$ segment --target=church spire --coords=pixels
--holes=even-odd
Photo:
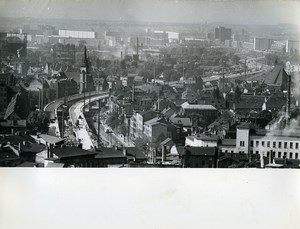
[[[84,62],[86,69],[86,73],[89,74],[89,59],[87,55],[87,49],[85,45],[84,48]]]

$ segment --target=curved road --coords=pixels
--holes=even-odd
[[[88,150],[94,149],[94,145],[91,139],[90,135],[88,131],[89,128],[84,116],[82,112],[84,104],[83,100],[81,100],[76,102],[70,107],[69,111],[70,117],[72,121],[73,126],[77,126],[75,124],[79,117],[80,115],[82,118],[82,123],[78,126],[80,127],[75,127],[75,131],[77,139],[79,139],[82,144],[82,148]],[[109,96],[108,92],[103,92],[98,95],[91,96],[90,102],[92,102],[107,98],[109,97]],[[87,99],[86,104],[90,103]]]
[[[57,136],[61,137],[60,134],[58,122],[57,117],[57,109],[64,104],[64,97],[55,100],[49,103],[44,107],[44,111],[48,112],[50,116],[50,119],[55,120],[55,123],[51,126],[55,127],[54,133],[55,132]],[[77,94],[69,96],[68,95],[67,102],[71,102],[79,99],[84,98],[84,94]],[[90,93],[86,93],[85,96],[86,98],[93,97],[93,96],[105,93],[109,93],[107,92],[102,92],[94,91]],[[89,99],[86,99],[86,104],[88,103]]]

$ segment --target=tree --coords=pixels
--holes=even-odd
[[[109,116],[107,120],[106,121],[107,125],[111,127],[114,131],[120,124],[120,121],[118,115],[118,113],[116,112],[112,112]]]
[[[196,112],[192,113],[189,117],[191,118],[192,123],[192,127],[194,131],[199,131],[199,128],[204,127],[206,125],[206,121],[204,120],[202,115],[198,113],[194,113]]]
[[[29,133],[30,134],[37,134],[38,132],[43,133],[48,133],[49,125],[49,118],[46,112],[42,111],[34,111],[30,113],[27,118],[27,130]]]

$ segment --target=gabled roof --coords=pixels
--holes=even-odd
[[[268,85],[272,85],[281,86],[286,80],[287,82],[287,76],[288,76],[286,72],[282,66],[278,65],[277,65],[268,73],[270,74],[265,75],[263,79],[264,79],[264,83],[266,83]]]
[[[56,143],[64,141],[64,139],[49,135],[45,134],[41,134],[38,136],[48,143],[52,144],[56,144]]]
[[[95,151],[90,151],[86,150],[76,147],[63,147],[61,148],[54,148],[50,149],[50,152],[54,154],[59,158],[73,157],[77,156],[81,156],[94,155],[98,153]]]

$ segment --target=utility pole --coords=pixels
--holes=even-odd
[[[83,82],[84,88],[83,86],[84,94],[84,100],[83,113],[85,112],[85,86],[86,82]]]
[[[245,57],[244,70],[244,74],[246,77],[246,66],[247,68],[246,61],[246,57]]]

